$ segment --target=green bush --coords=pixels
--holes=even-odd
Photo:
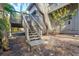
[[[3,35],[3,33],[2,33],[4,29],[6,29],[4,21],[1,19],[0,20],[0,39],[2,39]]]

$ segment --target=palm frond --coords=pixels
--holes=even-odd
[[[6,11],[11,14],[14,15],[17,13],[13,11],[15,11],[15,8],[11,5],[9,3],[5,3],[3,6],[3,10]]]

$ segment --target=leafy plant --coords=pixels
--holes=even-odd
[[[15,9],[12,5],[8,4],[10,3],[5,3],[3,6],[3,10],[13,15],[15,14],[15,11],[14,13]]]
[[[8,43],[7,32],[8,32],[10,28],[9,24],[10,25],[8,14],[6,17],[6,13],[9,14],[10,14],[14,15],[13,11],[15,10],[12,5],[11,5],[7,3],[5,4],[3,4],[3,10],[4,14],[3,12],[3,18],[0,19],[0,38],[1,40],[0,41],[2,42],[2,46],[4,49],[8,49]]]
[[[7,28],[6,27],[6,23],[7,22],[3,21],[3,19],[0,19],[0,40],[3,36],[2,31],[6,30]]]
[[[73,17],[71,16],[76,16],[77,11],[76,10],[74,7],[73,10],[68,7],[64,7],[62,8],[61,8],[55,11],[53,11],[49,17],[53,19],[50,20],[53,21],[55,24],[61,26],[59,27],[63,26],[65,21],[71,19]],[[60,30],[61,30],[61,29],[60,28]]]

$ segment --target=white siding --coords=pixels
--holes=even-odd
[[[77,15],[72,17],[72,19],[70,19],[70,24],[68,24],[68,21],[66,21],[64,26],[62,28],[62,32],[60,33],[68,33],[79,34],[79,11],[78,9]]]

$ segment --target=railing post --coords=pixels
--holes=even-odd
[[[23,18],[22,24],[25,30],[25,35],[28,41],[29,39],[29,26],[24,16],[22,14]]]
[[[29,29],[27,28],[26,32],[27,40],[29,40]]]

